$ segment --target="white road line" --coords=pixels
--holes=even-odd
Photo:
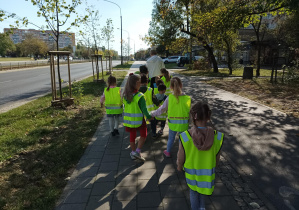
[[[2,83],[11,82],[13,80],[9,80],[9,81],[0,82],[0,85]]]

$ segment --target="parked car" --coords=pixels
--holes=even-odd
[[[176,63],[178,58],[180,57],[178,56],[171,56],[167,58],[164,60],[164,62],[165,64],[170,63]]]
[[[189,64],[190,62],[189,57],[185,56],[179,56],[179,59],[178,57],[176,64],[177,62],[177,66],[182,67],[186,64]]]
[[[201,59],[205,59],[204,58],[203,56],[194,56],[194,60],[196,60],[196,61]]]

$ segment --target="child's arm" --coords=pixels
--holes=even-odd
[[[142,96],[138,102],[138,104],[141,110],[146,117],[147,119],[151,119],[152,117],[148,112],[147,108],[146,107],[146,102],[144,96],[143,97]]]
[[[100,99],[101,107],[102,109],[103,105],[103,104],[105,100],[105,95],[103,91],[103,94]]]
[[[179,141],[179,149],[177,155],[177,169],[178,171],[182,171],[183,170],[183,166],[185,162],[185,154],[181,141]]]
[[[167,97],[162,106],[161,106],[156,110],[151,112],[151,116],[154,117],[159,116],[164,113],[168,110],[168,97]]]

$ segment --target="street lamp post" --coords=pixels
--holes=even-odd
[[[124,31],[128,33],[128,56],[129,58],[130,46],[130,35],[128,31],[124,29],[121,29]],[[119,29],[118,27],[117,29]]]
[[[121,65],[123,65],[123,61],[122,46],[122,18],[121,9],[119,5],[113,2],[108,0],[104,0],[104,1],[114,4],[119,7],[120,11],[121,26],[121,30],[120,28],[121,32]]]

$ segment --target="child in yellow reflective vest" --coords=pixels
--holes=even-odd
[[[139,75],[130,74],[126,83],[123,94],[124,114],[124,124],[126,132],[130,132],[130,144],[132,151],[130,154],[131,159],[138,159],[145,160],[141,155],[141,149],[146,140],[147,134],[147,128],[144,116],[148,119],[152,118],[148,112],[146,106],[146,102],[143,93],[139,92],[140,87],[141,85],[141,81]],[[137,131],[141,132],[140,133],[140,138],[138,143],[137,150],[136,147],[135,142]]]
[[[166,91],[165,93],[167,96],[171,94],[170,83],[171,78],[172,78],[169,73],[165,68],[162,68],[160,71],[163,76],[162,75],[161,79],[166,87]]]
[[[121,91],[120,87],[116,87],[116,79],[114,76],[110,75],[108,78],[107,86],[109,86],[104,90],[103,94],[100,100],[101,106],[102,108],[105,101],[106,113],[109,121],[110,131],[112,136],[119,135],[118,126],[119,128],[119,117],[121,117],[123,112],[121,96]]]
[[[169,133],[167,145],[167,150],[164,150],[163,153],[166,157],[170,157],[170,152],[174,142],[176,134],[184,131],[188,129],[189,125],[189,115],[191,103],[191,99],[190,96],[186,95],[181,91],[183,86],[181,80],[177,77],[173,77],[170,83],[170,87],[174,92],[168,96],[161,107],[160,107],[155,111],[151,112],[152,117],[156,117],[166,112],[167,112],[168,121],[169,129]]]
[[[211,111],[208,105],[198,101],[190,110],[191,117],[193,121],[193,127],[186,131],[180,134],[179,150],[177,156],[177,167],[178,171],[184,170],[187,184],[190,189],[190,200],[192,209],[205,209],[205,195],[210,195],[214,192],[215,178],[215,169],[220,157],[220,152],[223,141],[223,133],[217,131],[212,128],[207,126],[207,122],[210,121]]]

